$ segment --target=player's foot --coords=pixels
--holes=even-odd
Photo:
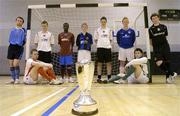
[[[74,83],[75,81],[75,79],[71,77],[70,76],[69,81],[70,83]]]
[[[64,83],[65,81],[61,76],[59,79],[60,83]]]
[[[49,84],[52,85],[58,85],[63,84],[57,79],[55,80],[51,80]]]
[[[101,79],[97,79],[97,83],[100,83],[100,85],[103,81]]]
[[[170,79],[171,77],[174,82],[176,77],[177,77],[177,73],[175,72],[174,71],[172,76],[170,76]]]
[[[124,73],[120,73],[118,74],[117,75],[117,76],[122,77],[126,76],[125,75]]]
[[[114,83],[119,84],[125,84],[127,82],[125,80],[121,79],[114,81]]]
[[[14,84],[14,80],[12,79],[8,82],[5,83],[7,84]]]
[[[110,81],[107,80],[103,80],[102,83],[106,84]]]
[[[20,83],[19,79],[16,79],[14,83],[15,84],[20,84]]]
[[[175,71],[172,76],[171,74],[168,79],[167,77],[166,83],[171,84],[175,83],[175,78],[177,77],[177,73]]]

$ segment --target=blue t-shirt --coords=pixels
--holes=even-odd
[[[16,45],[23,46],[25,44],[26,40],[26,30],[23,28],[17,28],[15,27],[11,29],[9,37],[9,43],[12,45]]]
[[[83,33],[79,33],[81,34],[78,34],[76,41],[76,45],[78,46],[78,50],[87,50],[91,51],[91,45],[93,44],[92,35],[90,33],[86,33],[85,36]]]
[[[117,33],[117,42],[119,46],[119,47],[127,49],[128,48],[130,48],[134,46],[134,43],[136,38],[135,31],[133,29],[129,28],[128,30],[120,29]]]

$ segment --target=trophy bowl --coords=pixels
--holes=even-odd
[[[80,90],[80,94],[78,98],[79,99],[76,99],[73,103],[73,105],[72,114],[79,115],[92,115],[98,113],[97,102],[91,97],[90,92],[93,79],[94,73],[94,69],[95,67],[94,62],[90,61],[86,62],[80,62],[76,63],[76,73],[79,86]]]

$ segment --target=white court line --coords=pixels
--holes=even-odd
[[[10,115],[13,116],[18,116],[30,109],[40,104],[50,98],[63,91],[68,87],[64,87],[66,88],[63,88],[52,94],[48,96],[33,104],[27,107],[22,109],[22,110],[16,112],[16,113]]]

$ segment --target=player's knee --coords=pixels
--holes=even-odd
[[[159,68],[162,64],[163,62],[163,60],[158,60],[157,62],[156,60],[156,64]]]

